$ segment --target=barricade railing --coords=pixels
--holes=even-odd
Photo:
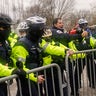
[[[96,91],[95,93],[96,87],[96,59],[95,61],[96,57],[96,49],[91,49],[93,50],[85,50],[76,52],[72,55],[71,56],[68,54],[67,53],[65,61],[66,65],[66,75],[67,79],[68,91],[68,96],[96,96]]]
[[[49,90],[50,92],[50,88],[53,94],[53,96],[58,96],[58,92],[59,94],[59,96],[64,96],[63,93],[63,87],[64,89],[67,85],[65,82],[63,85],[62,80],[61,71],[59,66],[56,64],[52,64],[48,65],[45,65],[47,66],[40,67],[30,70],[27,72],[28,76],[29,77],[29,74],[33,73],[37,76],[36,77],[41,74],[43,74],[45,79],[44,83],[41,84],[37,83],[38,89],[37,87],[38,91],[38,96],[51,96]],[[13,95],[15,96],[17,92],[18,88],[19,90],[19,96],[23,96],[22,91],[23,91],[22,88],[22,83],[20,79],[17,75],[11,75],[11,76],[0,78],[0,83],[5,82],[6,82],[8,86],[7,90],[8,88],[8,96],[13,96]],[[27,92],[27,90],[29,91],[29,95],[27,96],[34,96],[31,94],[33,94],[31,90],[32,86],[31,88],[31,82],[30,78],[28,78],[28,89],[26,89]],[[9,83],[12,82],[12,79],[14,83],[14,80],[18,82],[18,85],[16,82],[13,88],[12,86],[10,89],[11,84]],[[48,79],[51,74],[51,81],[47,81],[50,79]],[[55,76],[57,76],[58,82],[55,82],[56,80]],[[52,82],[51,85],[52,84],[51,86],[47,85],[50,83],[47,82]],[[15,93],[14,95],[14,92],[9,92],[12,90],[14,89]],[[56,87],[58,87],[58,90],[56,90]],[[55,84],[58,83],[58,86]],[[41,85],[43,86],[41,89]],[[43,94],[43,95],[41,94],[42,92]],[[53,72],[55,72],[56,70],[56,73]],[[55,67],[55,71],[54,70]],[[17,88],[14,88],[15,87]]]
[[[14,79],[14,82],[16,78],[17,78],[19,77],[15,74],[10,76],[0,78],[0,85],[5,82],[7,85],[7,90],[8,96],[13,96],[14,93],[14,95],[15,96],[16,90],[17,92],[17,88],[16,83],[14,88],[12,88],[10,87],[13,82]],[[13,86],[12,85],[12,87],[13,87]],[[14,92],[13,91],[14,89]]]

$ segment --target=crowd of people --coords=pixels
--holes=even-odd
[[[78,22],[78,26],[77,26],[68,33],[64,33],[63,22],[61,18],[55,18],[52,23],[54,25],[50,28],[46,29],[46,19],[38,16],[33,16],[26,19],[18,24],[17,28],[18,32],[12,32],[11,27],[14,24],[12,20],[8,15],[0,13],[0,70],[1,70],[0,74],[0,78],[14,74],[20,75],[22,94],[22,96],[29,96],[28,78],[25,73],[29,70],[39,67],[45,66],[49,64],[55,63],[59,65],[61,70],[62,77],[63,79],[63,71],[66,70],[65,61],[64,63],[66,54],[72,55],[75,53],[74,52],[83,50],[92,49],[96,47],[96,39],[92,36],[92,32],[88,26],[88,21],[84,19],[80,19]],[[77,67],[74,72],[74,77],[73,74],[72,65],[69,58],[68,62],[69,68],[70,85],[71,89],[71,96],[74,96],[74,86],[76,91],[76,96],[79,96],[78,89],[79,89],[78,84],[78,80]],[[43,74],[39,74],[37,78],[34,73],[30,73],[29,77],[31,81],[30,85],[31,87],[32,96],[39,96],[37,85],[37,81],[40,84],[44,82],[45,78],[44,79]],[[47,74],[47,78],[48,96],[54,96],[53,88],[52,83],[52,75],[49,70]],[[57,77],[57,72],[54,68],[53,74],[54,73],[55,84],[55,88],[56,96],[60,96],[59,87],[59,82]],[[5,81],[4,83],[0,83],[0,96],[8,96],[7,89],[7,85]],[[66,86],[63,90],[64,96],[68,96],[68,91]],[[20,96],[20,93],[18,88],[16,96]],[[81,62],[79,62],[79,64],[75,67],[79,66],[79,70],[81,67]],[[87,70],[90,71],[89,64],[90,64],[88,61],[88,66]],[[80,79],[82,71],[80,69],[79,76]],[[73,81],[73,80],[77,81],[73,87]],[[89,55],[88,59],[89,59],[93,62],[91,57]],[[89,83],[90,81],[90,74],[88,73]],[[45,96],[44,95],[41,91],[41,96]],[[49,30],[47,36],[45,33]],[[18,82],[17,80],[17,84],[18,86]],[[95,86],[93,83],[93,87]],[[82,57],[79,58],[82,59]],[[84,57],[83,60],[85,60]],[[91,75],[94,76],[94,74]],[[19,68],[20,70],[17,69]]]

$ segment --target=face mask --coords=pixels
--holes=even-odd
[[[0,30],[0,41],[4,41],[7,40],[11,31],[11,28],[10,28],[6,30]]]
[[[36,38],[37,40],[41,38],[44,32],[43,30],[38,30],[37,32],[35,31],[33,35],[33,38]]]

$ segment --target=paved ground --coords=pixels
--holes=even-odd
[[[80,96],[96,96],[96,89],[90,88],[88,85],[88,80],[86,72],[86,68],[85,66],[83,73],[81,77],[82,77],[82,87],[79,91]]]
[[[96,89],[94,89],[87,87],[83,87],[85,88],[81,88],[79,93],[80,95],[81,96],[96,96]]]

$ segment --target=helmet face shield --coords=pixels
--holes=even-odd
[[[42,36],[44,32],[45,26],[44,24],[32,24],[29,29],[29,34],[34,35],[32,36],[38,37],[38,38]]]
[[[34,16],[32,17],[28,17],[30,18],[26,19],[26,21],[29,27],[28,32],[28,34],[30,34],[32,38],[37,38],[37,39],[41,38],[44,33],[45,26],[46,22],[45,18],[43,18],[38,16]]]

